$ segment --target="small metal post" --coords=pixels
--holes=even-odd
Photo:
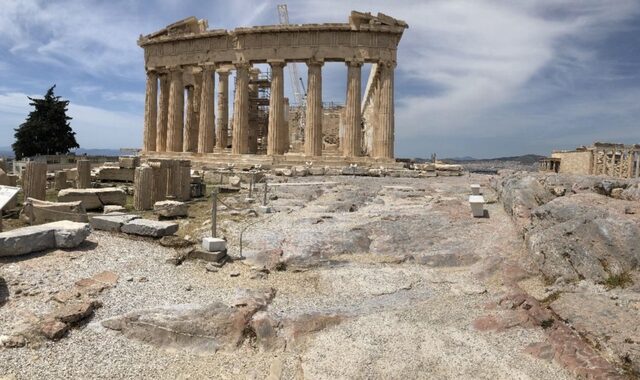
[[[223,181],[223,174],[224,173],[220,172],[220,177],[219,184],[222,185]]]
[[[3,215],[3,211],[0,207],[0,232],[3,232],[3,219],[2,221]]]
[[[214,188],[211,194],[212,198],[212,213],[211,230],[212,236],[213,238],[217,237],[217,203],[218,189]]]
[[[263,202],[263,206],[266,206],[267,204],[267,197],[268,185],[265,179],[264,187]]]
[[[252,194],[255,182],[255,172],[252,172],[251,174],[251,178],[249,186],[249,198],[252,198]]]

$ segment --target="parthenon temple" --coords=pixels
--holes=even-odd
[[[407,23],[379,13],[374,15],[352,11],[348,23],[282,25],[237,28],[231,31],[217,29],[209,30],[207,21],[190,17],[149,35],[141,36],[138,43],[144,50],[147,77],[143,152],[147,157],[178,156],[206,162],[211,159],[248,159],[250,155],[274,162],[285,160],[332,159],[353,162],[394,163],[394,72],[397,60],[397,48]],[[341,110],[339,132],[334,144],[326,144],[323,138],[323,86],[322,69],[325,62],[345,62],[347,72],[346,101]],[[304,119],[299,151],[290,148],[294,142],[289,131],[289,107],[284,88],[284,67],[293,62],[306,64],[308,71]],[[364,95],[362,93],[362,66],[371,63],[371,70]],[[235,71],[232,113],[229,104],[229,77]],[[253,64],[268,64],[268,75],[264,76]]]

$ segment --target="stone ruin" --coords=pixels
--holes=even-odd
[[[571,151],[554,151],[550,157],[541,160],[540,165],[540,171],[561,173],[591,175],[605,175],[618,178],[640,178],[640,144],[629,145],[614,143],[603,143],[597,142],[589,147],[581,147]]]
[[[192,17],[179,21],[151,34],[140,37],[138,43],[144,50],[147,75],[143,153],[149,157],[180,157],[210,163],[218,159],[231,160],[251,160],[270,163],[288,162],[301,163],[310,159],[326,161],[331,160],[323,151],[322,65],[326,62],[345,62],[348,70],[346,106],[337,144],[339,161],[394,164],[394,70],[397,60],[397,47],[404,31],[408,26],[405,22],[380,13],[376,16],[353,11],[348,23],[263,26],[228,30],[208,30],[207,21]],[[304,152],[293,156],[287,153],[291,145],[287,123],[283,70],[286,63],[305,62],[308,68],[308,87],[304,136]],[[270,64],[269,94],[265,126],[260,127],[260,118],[251,117],[252,92],[259,82],[252,64]],[[236,77],[232,123],[229,132],[228,81],[230,72],[235,70]],[[361,69],[364,62],[373,64],[364,100],[361,93]],[[217,112],[214,108],[215,77],[218,73]],[[263,155],[258,155],[258,138],[266,148]]]

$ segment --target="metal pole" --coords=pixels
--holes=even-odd
[[[252,198],[252,194],[254,186],[255,180],[255,172],[252,172],[251,174],[251,178],[249,186],[249,198]]]
[[[264,187],[263,202],[263,206],[266,206],[267,204],[267,197],[268,185],[265,179]]]
[[[217,203],[218,189],[214,188],[211,194],[212,198],[212,213],[211,230],[212,236],[213,238],[217,237],[216,230],[217,232]]]

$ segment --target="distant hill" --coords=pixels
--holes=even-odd
[[[7,157],[12,158],[14,157],[14,153],[11,147],[0,147],[0,157]]]
[[[80,148],[75,150],[75,154],[78,155],[99,156],[118,156],[121,154],[119,149],[86,149]]]
[[[111,156],[115,157],[120,155],[120,149],[86,149],[80,148],[75,151],[76,155],[101,156]],[[0,157],[6,157],[13,158],[14,154],[11,147],[0,147]]]
[[[452,158],[442,159],[446,162],[459,163],[486,162],[490,161],[507,162],[517,162],[524,165],[530,165],[534,164],[538,162],[546,156],[542,156],[533,154],[526,154],[528,155],[506,157],[502,157],[486,159],[477,159],[469,157],[457,158]]]

